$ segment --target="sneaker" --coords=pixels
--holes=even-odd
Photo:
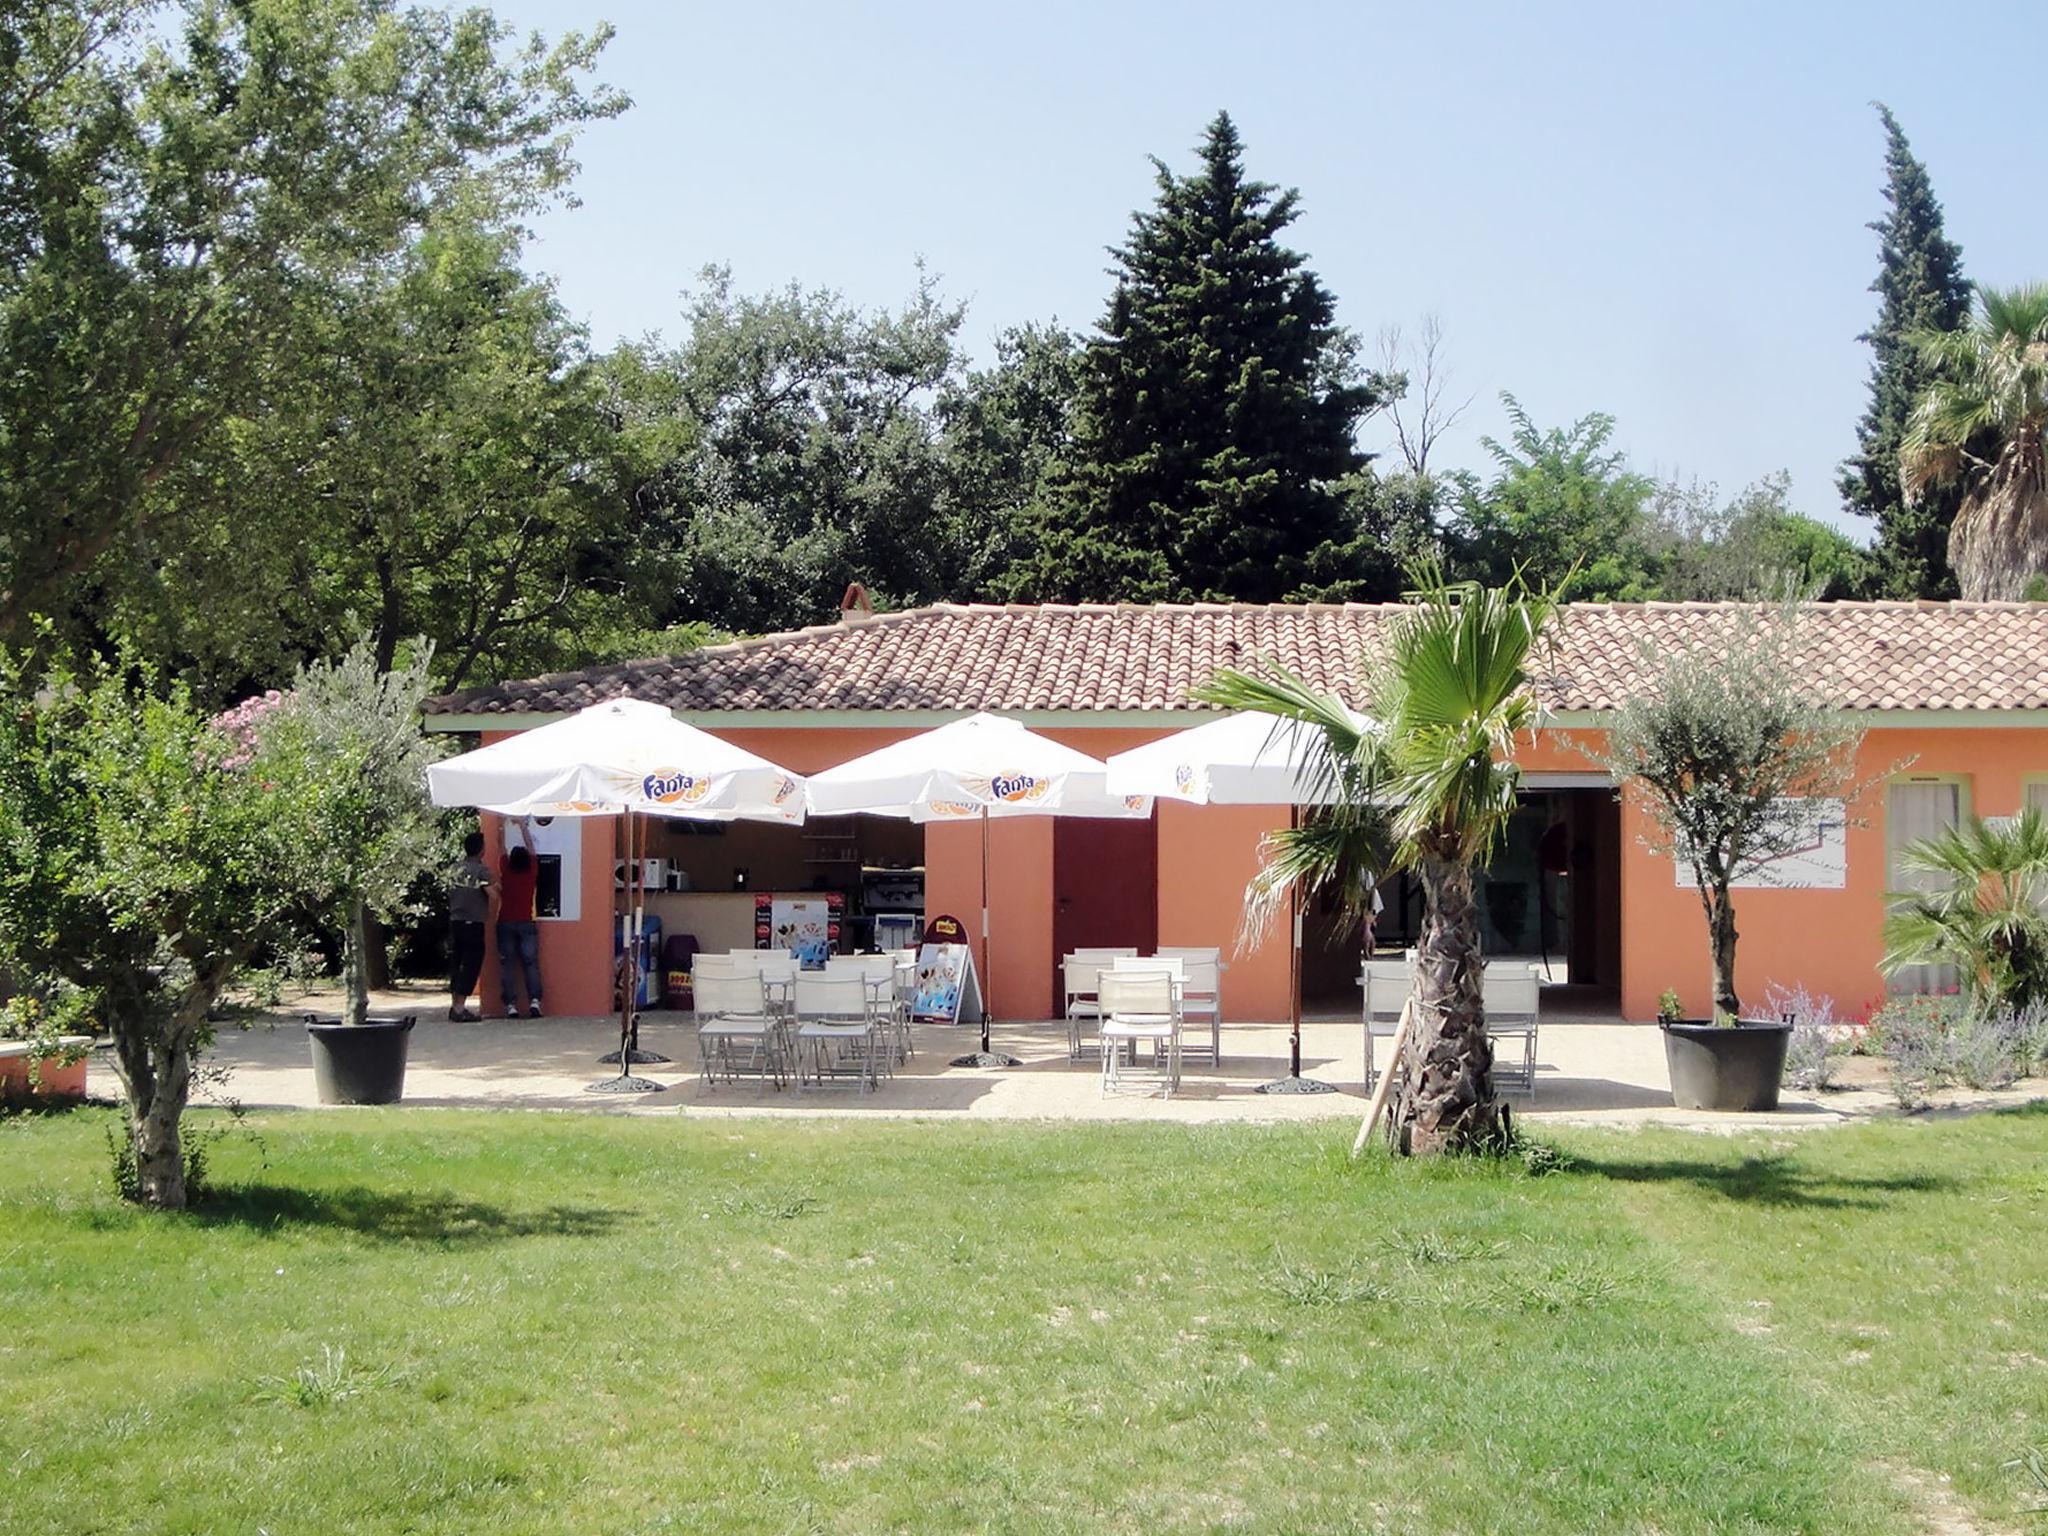
[[[505,1008],[504,1015],[505,1019],[517,1019],[519,1016],[518,1009],[513,1005],[509,1005]]]
[[[447,1015],[449,1022],[477,1022],[478,1016],[464,1008],[451,1007]]]
[[[530,1004],[528,1011],[528,1018],[537,1019],[543,1017],[543,1011],[539,1001],[535,1001]]]

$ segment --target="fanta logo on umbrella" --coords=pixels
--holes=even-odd
[[[1024,774],[995,775],[990,781],[991,798],[1010,803],[1018,803],[1043,798],[1049,789],[1048,781],[1034,775]]]
[[[693,804],[703,800],[710,792],[714,781],[710,777],[697,775],[679,770],[661,770],[646,776],[643,782],[643,793],[648,800],[664,805]]]
[[[1176,790],[1184,794],[1191,791],[1195,776],[1194,770],[1190,764],[1177,764],[1173,776]]]
[[[794,779],[784,776],[777,785],[772,798],[772,804],[778,806],[783,805],[795,795],[797,787]]]
[[[928,808],[934,817],[957,817],[962,818],[975,817],[980,814],[980,808],[975,805],[958,801],[942,800],[933,800]]]

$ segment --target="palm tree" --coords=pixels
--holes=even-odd
[[[1950,561],[1964,599],[2020,601],[2036,594],[2036,585],[2048,572],[2048,465],[2044,465],[2043,427],[2048,425],[2048,284],[2006,290],[1980,289],[1978,312],[1969,326],[1955,332],[1917,332],[1913,342],[1938,375],[1914,406],[1901,447],[1901,479],[1907,494],[1917,498],[1929,487],[1960,482],[1965,492],[1950,533]]]
[[[1956,965],[1970,998],[1992,1009],[2022,1006],[2048,998],[2048,914],[2042,905],[2048,894],[2048,819],[2031,806],[2011,819],[1971,819],[1907,847],[1900,856],[1904,870],[1929,878],[1932,888],[1899,894],[1885,927],[1886,952],[1880,965],[1888,975],[1908,965]]]
[[[1271,903],[1286,883],[1317,890],[1374,857],[1376,837],[1385,853],[1377,869],[1411,869],[1423,885],[1424,909],[1412,982],[1414,1025],[1397,1070],[1403,1075],[1397,1137],[1413,1153],[1482,1149],[1502,1145],[1505,1127],[1491,1078],[1492,1052],[1484,1027],[1479,911],[1474,896],[1474,870],[1488,863],[1516,806],[1518,771],[1508,758],[1515,736],[1532,726],[1536,712],[1526,664],[1558,607],[1555,590],[1531,590],[1518,575],[1502,588],[1446,583],[1438,566],[1416,571],[1417,592],[1387,626],[1385,652],[1369,679],[1369,701],[1378,730],[1361,730],[1341,704],[1275,664],[1266,676],[1220,671],[1198,696],[1226,707],[1261,710],[1314,727],[1320,739],[1315,751],[1339,804],[1293,831],[1272,834],[1265,868],[1246,901]]]

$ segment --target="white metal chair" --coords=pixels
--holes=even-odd
[[[1495,1047],[1495,1078],[1518,1085],[1534,1097],[1540,1001],[1540,967],[1524,962],[1487,962],[1481,979],[1486,1030]]]
[[[745,971],[759,975],[763,980],[771,1008],[787,1018],[791,1011],[790,990],[798,970],[796,955],[786,950],[733,949],[725,957]]]
[[[895,958],[887,953],[828,957],[825,970],[826,976],[855,975],[862,977],[878,1023],[885,1026],[893,1061],[905,1061],[912,1052],[907,1001],[899,984],[899,967]]]
[[[1206,1053],[1210,1066],[1220,1065],[1220,976],[1226,968],[1219,947],[1163,947],[1157,950],[1157,958],[1179,960],[1182,965],[1181,1013],[1184,1030],[1190,1023],[1206,1020],[1209,1026],[1207,1046],[1202,1045],[1199,1032],[1190,1041],[1184,1033],[1183,1052]]]
[[[1101,1014],[1097,995],[1100,977],[1109,957],[1075,953],[1062,958],[1063,1013],[1068,1025],[1070,1051],[1069,1061],[1082,1061],[1086,1048],[1083,1027],[1099,1023]]]
[[[1170,1097],[1180,1084],[1181,1038],[1178,990],[1171,973],[1161,968],[1148,971],[1113,969],[1101,974],[1098,995],[1101,1011],[1101,1083],[1104,1096],[1122,1091],[1126,1076],[1125,1053],[1129,1051],[1129,1074],[1135,1078],[1140,1070],[1139,1045],[1150,1045],[1152,1081],[1160,1083],[1162,1096]]]
[[[1364,1049],[1365,1086],[1370,1089],[1377,1081],[1378,1069],[1375,1057],[1375,1040],[1392,1040],[1412,984],[1411,965],[1404,961],[1365,961],[1358,981],[1363,989]]]
[[[708,1086],[721,1079],[732,1084],[743,1071],[780,1086],[786,1079],[786,1052],[782,1021],[770,1012],[760,976],[705,963],[716,957],[703,957],[693,969],[692,985],[693,1007],[704,1079]]]
[[[792,994],[797,1065],[796,1087],[800,1093],[809,1081],[821,1086],[832,1081],[849,1082],[860,1093],[876,1087],[887,1056],[865,978],[858,973],[799,972],[793,981]]]

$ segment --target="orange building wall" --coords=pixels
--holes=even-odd
[[[1739,979],[1745,996],[1760,1007],[1766,981],[1796,982],[1833,995],[1839,1012],[1851,1013],[1878,993],[1886,867],[1882,785],[1851,812],[1846,889],[1839,891],[1747,891],[1737,895]],[[1284,1020],[1287,1015],[1285,924],[1248,954],[1235,954],[1244,885],[1257,865],[1259,840],[1286,817],[1277,807],[1194,807],[1166,804],[1158,812],[1158,939],[1163,945],[1218,945],[1225,953],[1224,1014],[1231,1020]],[[952,912],[969,927],[998,1017],[1043,1018],[1053,1014],[1053,822],[1040,818],[1016,818],[992,824],[989,883],[994,960],[979,950],[980,846],[978,827],[950,825],[926,829],[927,912]],[[1710,979],[1704,923],[1695,892],[1675,883],[1670,864],[1641,846],[1646,824],[1638,807],[1623,805],[1620,850],[1621,1005],[1626,1018],[1648,1020],[1664,987],[1676,988],[1689,1015],[1707,1011]],[[1964,776],[1966,810],[1994,816],[2019,809],[2027,775],[2048,773],[2048,727],[1879,729],[1869,733],[1858,765],[1866,777],[1890,770]],[[582,921],[540,925],[548,1007],[554,1012],[600,1014],[610,1010],[613,821],[597,818],[585,826]],[[799,773],[819,771],[913,733],[912,729],[741,728],[716,733]],[[1598,742],[1599,732],[1542,731],[1517,757],[1528,771],[1586,773],[1594,764],[1575,744]],[[1168,733],[1157,729],[1057,729],[1047,734],[1100,758]],[[487,1007],[496,1005],[496,960],[490,955],[481,987]]]
[[[1840,890],[1754,890],[1736,892],[1738,990],[1747,1010],[1762,1010],[1766,983],[1798,984],[1833,997],[1838,1015],[1851,1015],[1884,992],[1879,970],[1887,879],[1884,784],[1880,783],[1850,809],[1845,887]],[[1640,844],[1649,824],[1639,805],[1623,802],[1622,1011],[1630,1020],[1654,1019],[1658,996],[1667,986],[1676,990],[1687,1017],[1711,1012],[1711,969],[1704,916],[1695,888],[1677,886],[1669,860],[1653,856]],[[1869,731],[1858,759],[1858,778],[1924,774],[1961,776],[1965,814],[2009,815],[2021,808],[2027,776],[2048,772],[2048,728],[2014,727],[1989,729],[1887,728]]]
[[[1237,951],[1244,891],[1260,864],[1260,844],[1269,832],[1288,823],[1285,808],[1266,806],[1195,806],[1164,802],[1159,807],[1158,934],[1161,946],[1219,946],[1227,967],[1222,976],[1223,1016],[1233,1022],[1288,1019],[1288,924],[1283,914],[1246,953]]]

